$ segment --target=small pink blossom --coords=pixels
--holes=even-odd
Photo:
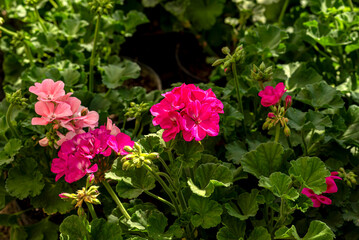
[[[289,95],[288,94],[285,98],[285,107],[287,110],[290,106],[291,108],[292,102],[292,97]]]
[[[127,135],[123,133],[119,133],[115,136],[111,135],[107,141],[107,143],[115,152],[119,154],[124,155],[129,154],[124,149],[125,146],[129,146],[132,148],[134,145],[134,141],[131,140],[130,136]]]
[[[268,114],[268,118],[272,118],[270,119],[275,118],[275,114],[273,112],[269,112]]]
[[[321,206],[321,204],[329,205],[333,202],[329,198],[322,195],[318,195],[313,192],[314,191],[308,188],[303,188],[302,193],[311,199],[313,203],[313,207],[315,207],[317,208]]]
[[[40,140],[39,141],[39,145],[43,147],[48,146],[49,140],[46,136],[45,138],[44,138]]]
[[[71,109],[69,104],[64,103],[60,103],[55,106],[55,104],[51,102],[40,102],[42,101],[35,103],[35,109],[36,113],[42,116],[41,118],[36,118],[36,117],[32,119],[32,125],[47,125],[47,124],[52,122],[55,120],[63,118],[71,115],[72,113]]]
[[[334,179],[337,179],[342,180],[342,178],[338,177],[338,172],[331,172],[331,176],[330,176],[326,178],[327,190],[323,193],[336,193],[338,191],[338,187],[337,187],[335,182]]]
[[[61,81],[54,82],[52,79],[46,79],[41,82],[43,83],[35,83],[35,86],[30,86],[29,91],[37,95],[38,96],[38,100],[43,101],[55,101],[65,95],[64,87],[64,83]]]
[[[284,84],[281,81],[280,84],[279,82],[275,88],[274,88],[271,86],[266,86],[264,90],[260,91],[258,94],[261,98],[262,96],[261,103],[264,107],[268,107],[274,105],[276,105],[280,100],[284,93],[286,92]]]

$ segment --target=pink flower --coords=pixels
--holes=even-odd
[[[65,95],[64,87],[64,83],[61,81],[54,82],[52,79],[46,79],[41,83],[35,83],[35,86],[30,86],[29,91],[37,95],[38,96],[38,100],[43,101],[55,101]],[[72,94],[71,92],[70,95]]]
[[[268,118],[275,118],[275,114],[273,112],[269,112],[268,114]]]
[[[338,174],[338,172],[331,172],[331,176],[327,177],[326,178],[327,190],[323,193],[336,193],[338,191],[338,187],[337,187],[335,182],[334,179],[337,179],[342,180],[341,178],[337,176]]]
[[[286,92],[284,84],[281,81],[280,84],[279,82],[275,88],[274,88],[271,86],[266,86],[264,90],[260,91],[258,95],[261,97],[262,97],[261,102],[261,103],[264,107],[268,107],[274,105],[278,103],[285,92]]]
[[[205,138],[206,135],[213,136],[217,136],[219,132],[219,114],[211,112],[211,106],[207,104],[202,105],[198,100],[194,102],[189,103],[187,107],[183,113],[183,136],[186,141],[190,141],[194,138],[196,141],[200,141]]]
[[[176,137],[177,133],[179,133],[181,129],[181,125],[182,119],[181,115],[177,112],[175,111],[171,111],[173,112],[169,112],[165,119],[160,123],[161,128],[165,129],[162,136],[165,142],[167,142]]]
[[[72,113],[71,109],[69,104],[64,103],[60,103],[55,106],[55,104],[51,102],[40,102],[42,101],[35,103],[35,109],[36,113],[42,116],[41,118],[33,118],[32,121],[32,125],[47,125],[47,124],[52,122],[55,120],[63,118],[71,115]]]
[[[109,118],[107,118],[107,120],[106,129],[111,131],[110,134],[111,135],[115,136],[122,131],[114,124],[112,124],[112,120]]]
[[[40,140],[39,141],[39,145],[43,147],[48,146],[49,140],[46,136],[45,138],[44,138]]]
[[[290,106],[291,108],[292,102],[292,97],[289,95],[288,94],[285,98],[285,107],[287,110]]]
[[[318,195],[314,193],[311,189],[307,188],[303,188],[302,193],[311,199],[313,203],[313,207],[315,207],[317,208],[321,206],[321,204],[329,205],[333,202],[329,198],[322,195]]]
[[[112,148],[116,153],[123,155],[129,154],[123,149],[125,146],[129,146],[132,148],[134,145],[134,141],[131,140],[130,136],[127,135],[123,133],[119,133],[115,136],[111,135],[107,141],[107,143],[111,149]]]

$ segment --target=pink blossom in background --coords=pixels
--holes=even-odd
[[[56,105],[54,103],[50,102],[40,102],[42,101],[35,103],[35,112],[43,117],[39,118],[36,118],[36,117],[32,119],[32,125],[46,125],[49,123],[53,122],[54,120],[64,118],[71,115],[72,113],[71,109],[69,104],[64,103],[60,103]]]
[[[130,136],[127,135],[123,133],[119,133],[115,136],[111,135],[107,141],[107,143],[111,149],[112,149],[117,153],[121,155],[125,155],[129,153],[124,150],[125,145],[126,146],[130,146],[132,148],[134,145],[134,141],[131,140]]]
[[[320,207],[322,203],[323,204],[329,205],[333,202],[328,197],[324,196],[321,194],[319,195],[314,193],[311,189],[307,188],[303,188],[302,192],[301,193],[305,195],[311,199],[313,203],[313,207]],[[339,190],[338,189],[334,180],[335,179],[343,180],[341,178],[337,176],[338,174],[338,172],[331,172],[331,176],[324,178],[326,179],[327,189],[324,193],[335,193]]]
[[[333,202],[329,198],[322,195],[318,195],[314,193],[311,189],[307,188],[303,188],[302,193],[311,199],[313,203],[313,207],[317,207],[316,208],[321,206],[321,204],[329,205]]]
[[[262,96],[261,103],[264,107],[268,107],[274,105],[276,105],[280,100],[285,92],[286,92],[284,84],[281,81],[280,84],[279,82],[275,88],[274,88],[271,86],[266,86],[264,90],[260,91],[258,94],[261,98]]]
[[[46,79],[41,83],[35,83],[35,86],[30,86],[29,91],[37,95],[38,96],[38,100],[43,101],[55,101],[59,98],[64,96],[65,94],[64,87],[64,83],[61,81],[54,82],[52,79]]]
[[[323,193],[336,193],[338,191],[338,187],[337,187],[335,182],[334,179],[337,179],[342,180],[342,178],[338,177],[338,172],[331,172],[331,176],[330,176],[326,178],[327,190]]]
[[[186,141],[190,141],[194,139],[197,141],[204,139],[207,135],[212,136],[218,135],[219,131],[219,114],[223,112],[223,104],[215,95],[211,89],[203,90],[192,84],[183,84],[179,87],[175,87],[172,91],[162,94],[165,98],[159,103],[154,105],[150,110],[151,114],[154,116],[153,125],[158,125],[165,130],[162,137],[167,142],[176,137],[177,133],[182,132],[183,136]]]

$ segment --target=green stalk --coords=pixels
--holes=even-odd
[[[91,203],[85,202],[91,215],[93,220],[98,218],[97,217],[97,216],[93,206]]]
[[[35,4],[33,6],[35,10],[35,14],[45,34],[46,32],[47,34],[47,29],[44,23],[42,18],[41,17]]]
[[[119,208],[121,212],[126,218],[128,220],[132,219],[131,218],[127,211],[126,210],[117,196],[107,181],[102,181],[103,184]]]
[[[150,196],[166,204],[175,210],[176,210],[175,206],[171,203],[165,199],[156,195],[152,193],[147,190],[144,190],[145,193]]]
[[[280,134],[280,125],[279,122],[276,126],[275,138],[275,142],[278,142]]]
[[[49,1],[53,6],[54,8],[58,8],[58,7],[57,3],[53,0],[49,0]]]
[[[24,41],[25,51],[28,58],[30,62],[30,65],[33,66],[34,66],[34,62],[32,52],[31,54],[31,50],[29,46],[26,41]]]
[[[305,157],[308,153],[307,146],[304,136],[304,133],[302,129],[301,133],[301,137],[303,142],[304,148],[304,155]]]
[[[94,38],[94,42],[92,51],[90,60],[90,64],[89,81],[89,92],[93,92],[94,88],[94,74],[93,70],[95,62],[95,55],[96,47],[98,39],[99,26],[100,24],[101,16],[99,13],[97,16],[97,20],[95,29]]]
[[[14,32],[5,28],[1,26],[0,27],[0,31],[1,31],[7,34],[12,36],[16,36],[16,32]]]
[[[19,138],[19,135],[17,131],[13,126],[11,122],[11,114],[15,105],[14,104],[10,104],[10,105],[7,111],[6,116],[6,122],[13,135],[18,138]]]
[[[172,192],[166,184],[159,175],[155,172],[154,172],[152,168],[146,164],[142,165],[151,173],[160,184],[171,199],[172,202],[175,208],[175,210],[178,216],[180,216],[180,212],[179,207],[177,203],[176,199],[173,194]]]
[[[122,131],[126,130],[125,129],[126,123],[127,122],[127,118],[125,116],[123,122]]]
[[[131,139],[135,139],[133,138],[135,137],[138,130],[141,124],[141,117],[137,118],[136,117],[135,126],[135,127],[132,133],[131,138]]]
[[[232,64],[232,68],[234,79],[235,85],[237,96],[238,103],[239,105],[239,109],[242,114],[244,114],[243,111],[243,107],[241,95],[240,93],[239,82],[236,66],[236,64],[234,61]]]
[[[278,19],[278,24],[280,25],[282,24],[282,20],[286,11],[287,7],[289,3],[289,0],[285,0],[285,2],[282,8],[280,15]]]
[[[354,11],[354,6],[352,2],[352,0],[348,0],[348,2],[352,11]]]
[[[168,174],[172,173],[171,172],[168,166],[165,162],[160,156],[159,158],[158,158],[161,163],[164,167]],[[169,151],[168,154],[170,155]],[[170,159],[172,157],[171,155]]]

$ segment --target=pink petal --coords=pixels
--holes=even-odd
[[[46,117],[51,116],[54,112],[54,104],[51,102],[44,102],[40,101],[35,104],[35,112],[40,115]]]
[[[38,118],[34,117],[36,118],[32,118],[31,124],[34,125],[47,125],[50,121],[48,119],[44,118]]]

